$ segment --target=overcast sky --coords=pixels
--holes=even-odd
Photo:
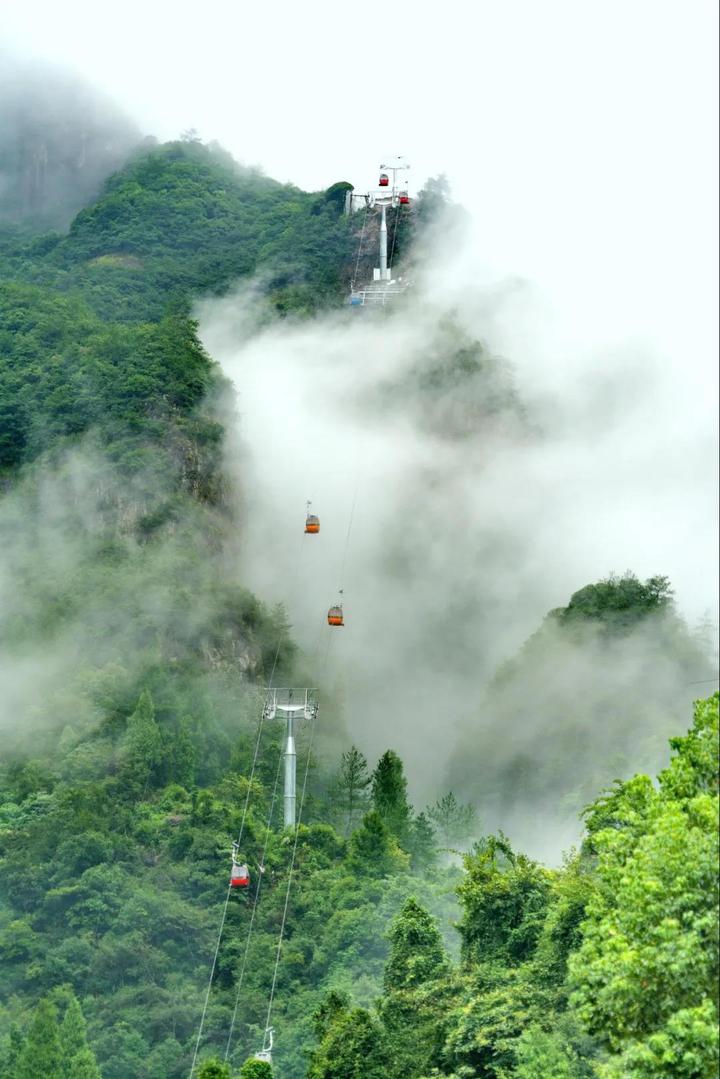
[[[88,0],[0,0],[4,40],[20,52],[52,59],[75,69],[122,103],[143,129],[166,139],[194,126],[204,139],[218,139],[242,161],[261,164],[271,176],[315,189],[345,177],[361,189],[374,182],[378,163],[389,154],[404,154],[412,164],[415,188],[429,175],[447,172],[457,198],[474,210],[484,259],[494,271],[524,275],[553,291],[581,278],[591,289],[614,268],[620,310],[607,315],[639,333],[653,332],[652,308],[681,307],[684,316],[708,322],[702,332],[712,334],[716,277],[717,91],[717,0],[492,0],[357,4],[325,0],[283,0],[251,4],[243,0],[125,0],[121,5]]]
[[[345,178],[362,190],[376,181],[378,163],[388,154],[404,154],[411,163],[414,190],[431,174],[447,173],[456,198],[473,212],[469,246],[457,254],[458,272],[488,285],[514,275],[528,282],[523,316],[498,328],[496,340],[531,385],[533,364],[555,369],[556,382],[564,378],[581,352],[602,367],[607,350],[646,349],[674,375],[668,384],[677,403],[661,415],[672,441],[674,407],[681,429],[715,430],[717,356],[717,0],[457,0],[356,4],[325,0],[282,0],[252,4],[239,0],[125,0],[121,5],[90,0],[0,0],[4,41],[21,54],[49,59],[76,70],[123,105],[144,131],[166,139],[194,126],[205,140],[217,139],[245,163],[259,163],[269,175],[315,190]],[[713,492],[712,462],[708,460],[707,492]],[[540,313],[535,334],[531,309]]]

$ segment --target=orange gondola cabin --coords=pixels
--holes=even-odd
[[[330,606],[328,613],[328,624],[331,626],[337,626],[342,627],[344,624],[343,609],[341,605]]]
[[[320,530],[320,524],[319,517],[313,514],[308,513],[306,518],[305,529],[305,534],[317,534]]]

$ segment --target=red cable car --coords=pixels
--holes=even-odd
[[[329,626],[333,626],[341,627],[344,625],[343,610],[342,605],[336,605],[329,608],[327,617]]]
[[[305,529],[305,534],[315,534],[319,533],[320,527],[319,517],[308,513],[306,518]]]
[[[250,881],[249,869],[246,863],[238,863],[233,859],[230,882],[231,889],[248,888]]]
[[[410,201],[409,196],[404,193],[399,196],[399,203],[402,205],[409,205]]]
[[[231,889],[244,888],[248,888],[250,881],[250,877],[248,864],[238,862],[238,843],[233,841],[232,856],[232,864],[230,882]]]
[[[389,186],[389,179],[387,174],[381,173],[379,180],[379,187],[385,187]]]

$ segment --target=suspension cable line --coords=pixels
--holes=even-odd
[[[344,586],[344,579],[350,540],[357,500],[360,482],[360,475],[358,470],[356,470],[356,479],[347,530],[340,569],[340,582],[341,590]]]
[[[211,972],[205,997],[200,1024],[194,1050],[189,1079],[192,1079],[195,1070],[200,1043],[209,1001],[210,994],[225,923],[231,891],[231,886],[229,883],[223,909],[219,931],[211,968]]]
[[[355,268],[351,282],[351,291],[355,291],[355,285],[357,278],[362,250],[363,240],[369,212],[369,207],[366,205],[358,248]]]
[[[267,1012],[266,1037],[270,1027],[283,941],[287,918],[299,838],[299,832],[305,801],[317,716],[316,711],[312,718],[309,742],[287,884]],[[276,800],[283,757],[278,760],[261,859],[261,871],[251,913],[230,1028],[225,1050],[225,1061],[229,1057],[240,998],[262,884],[265,859],[272,825],[272,817]],[[226,897],[207,990],[189,1079],[193,1076],[195,1068],[227,913],[231,888],[230,884]],[[265,714],[264,706],[258,726],[258,731],[237,844],[241,843],[254,776],[258,759]],[[341,572],[344,574],[360,479],[358,474],[344,547]],[[279,635],[268,685],[272,684],[282,640]],[[333,636],[329,636],[321,667],[326,665],[332,641]],[[321,640],[321,634],[317,641],[315,661],[319,651]]]
[[[207,1011],[228,909],[229,900],[233,884],[229,884],[222,913],[216,945],[211,966],[211,970],[205,997],[201,1019],[195,1044],[189,1079],[192,1079],[195,1069]],[[263,701],[257,732],[250,774],[247,787],[237,842],[238,849],[242,840],[252,787],[258,760],[265,717],[265,702]],[[268,685],[272,684],[279,656],[283,634],[279,632],[273,663],[268,681]],[[304,534],[300,548],[298,562],[298,568],[303,549]]]
[[[255,918],[265,870],[265,860],[271,832],[272,819],[276,800],[283,760],[283,754],[279,753],[274,785],[267,819],[264,843],[261,855],[260,872],[249,924],[242,963],[239,975],[235,1002],[225,1051],[224,1060],[228,1060],[240,1000],[240,996],[248,957]]]
[[[265,1025],[265,1040],[271,1030],[272,1013],[291,893],[299,838],[299,834],[305,802],[310,764],[317,720],[317,710],[311,719],[311,727],[297,819],[295,825],[295,832],[277,946]],[[238,983],[236,997],[224,1059],[228,1061],[245,972],[261,885],[260,878],[253,906]],[[357,471],[357,476],[342,558],[341,575],[344,574],[357,499],[360,475]],[[262,857],[263,864],[271,827],[272,814],[276,795],[282,758],[280,758],[276,775],[271,806],[267,821],[265,841]],[[329,635],[320,670],[325,669],[328,660],[333,637]],[[322,639],[322,629],[317,638],[313,663],[317,661]]]
[[[195,1069],[208,1006],[227,914],[232,886],[229,882],[221,918],[217,941],[212,962],[211,969],[195,1046],[189,1079],[192,1079]],[[265,714],[264,705],[260,717],[252,764],[241,820],[238,841],[239,846],[243,835],[252,784],[256,768]],[[279,642],[275,658],[276,663],[280,647]]]
[[[396,208],[395,221],[391,250],[388,269],[392,272],[393,261],[396,242],[400,211],[400,205],[399,202]]]

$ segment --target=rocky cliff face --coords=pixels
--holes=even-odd
[[[0,219],[22,222],[32,219],[33,224],[57,228],[66,227],[77,211],[97,193],[104,179],[119,167],[141,140],[139,131],[118,109],[80,81],[65,73],[18,62],[7,56],[0,56]]]

